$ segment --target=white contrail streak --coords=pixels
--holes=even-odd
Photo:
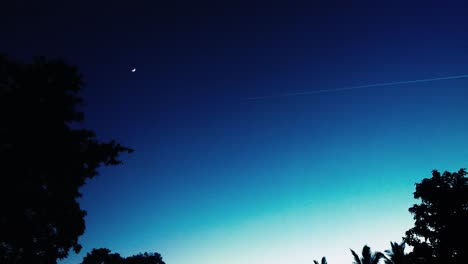
[[[327,93],[341,91],[359,89],[374,87],[385,86],[404,84],[415,83],[429,82],[433,81],[448,80],[455,79],[468,78],[468,74],[466,75],[460,75],[444,77],[424,79],[404,81],[391,82],[375,84],[364,85],[356,86],[352,86],[339,88],[329,89],[324,89],[312,91],[299,92],[293,93],[287,93],[275,95],[264,96],[245,98],[248,100],[269,99],[276,98],[294,96],[302,95],[315,94]]]

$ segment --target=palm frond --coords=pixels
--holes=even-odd
[[[385,260],[385,264],[402,264],[406,263],[406,259],[407,257],[405,253],[404,254],[405,247],[405,243],[403,240],[403,242],[399,244],[396,242],[390,242],[391,246],[391,249],[384,251],[388,255],[388,259],[386,256]]]
[[[387,264],[395,264],[391,259],[384,255],[384,263]]]
[[[360,257],[351,249],[350,250],[353,256],[355,261],[354,260],[354,264],[362,264]]]
[[[386,257],[385,256],[382,252],[378,252],[378,251],[373,254],[372,255],[372,260],[370,264],[378,264],[381,259]]]
[[[365,245],[362,250],[362,264],[372,264],[372,254],[371,250],[369,246]]]
[[[324,257],[322,257],[321,262],[321,264],[327,264],[326,258]]]

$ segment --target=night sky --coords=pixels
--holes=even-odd
[[[167,264],[306,264],[325,255],[329,263],[352,263],[349,247],[360,252],[364,244],[381,251],[388,249],[391,241],[398,241],[414,223],[408,209],[413,203],[414,184],[431,175],[433,169],[454,171],[467,166],[468,148],[468,78],[372,87],[301,95],[264,98],[257,97],[468,74],[468,3],[444,1],[371,1],[303,1],[234,3],[189,1],[35,1],[15,0],[0,4],[0,52],[28,62],[36,55],[59,56],[79,67],[85,82],[82,95],[86,101],[84,127],[95,130],[101,140],[115,139],[135,149],[134,154],[122,156],[125,165],[101,169],[101,176],[90,181],[83,189],[82,208],[88,211],[85,234],[79,238],[84,247],[79,255],[72,253],[62,264],[77,264],[93,248],[106,247],[125,256],[147,251],[161,253]]]

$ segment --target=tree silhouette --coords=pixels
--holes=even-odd
[[[365,245],[362,250],[362,257],[360,257],[351,249],[350,249],[352,254],[354,258],[354,263],[357,264],[375,264],[379,263],[379,261],[385,257],[383,253],[379,252],[378,251],[373,253],[370,248],[369,246]]]
[[[111,250],[104,248],[100,248],[98,249],[94,249],[83,258],[82,264],[165,264],[160,254],[155,252],[153,253],[147,253],[147,252],[127,257],[128,258],[123,258],[117,253],[110,254]]]
[[[468,243],[464,242],[460,243],[456,237],[466,238],[468,234],[468,182],[466,169],[461,169],[457,172],[450,173],[446,171],[441,175],[436,169],[432,173],[432,177],[423,179],[421,183],[416,184],[416,190],[414,193],[414,199],[421,199],[421,203],[415,205],[409,209],[415,220],[415,226],[406,232],[405,240],[407,244],[413,246],[413,251],[410,255],[413,261],[419,263],[432,263],[436,264],[443,263],[455,264],[468,263]]]
[[[83,120],[83,113],[76,109],[83,101],[77,94],[84,83],[76,68],[59,59],[48,60],[42,57],[36,58],[29,64],[14,61],[1,54],[0,59],[0,115],[2,122],[0,126],[0,154],[1,170],[0,199],[1,203],[0,214],[0,262],[29,263],[53,263],[67,256],[70,249],[79,252],[81,248],[77,238],[84,233],[85,227],[84,217],[86,212],[80,208],[77,198],[81,197],[79,189],[87,180],[96,176],[101,165],[116,165],[122,162],[117,159],[120,153],[133,151],[114,141],[104,143],[97,140],[93,131],[85,129],[72,129],[72,125]]]
[[[322,257],[321,262],[321,264],[327,264],[327,262],[325,257]],[[314,260],[314,264],[318,264],[320,263],[316,260]]]
[[[165,263],[159,253],[150,253],[144,252],[146,253],[142,253],[128,257],[125,260],[125,264],[165,264]]]
[[[391,246],[391,249],[385,251],[388,257],[385,257],[385,263],[388,264],[407,264],[408,262],[408,256],[404,253],[405,247],[405,242],[403,242],[399,244],[396,242],[390,242]]]
[[[124,264],[124,258],[121,257],[120,254],[116,253],[110,254],[111,250],[110,250],[106,248],[100,248],[98,249],[94,249],[83,258],[82,264]]]

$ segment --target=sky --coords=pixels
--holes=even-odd
[[[167,264],[263,264],[306,264],[325,256],[329,263],[352,263],[350,248],[360,252],[365,243],[379,252],[390,248],[390,241],[399,241],[413,224],[408,208],[418,201],[413,198],[414,184],[431,175],[433,169],[454,171],[466,167],[468,154],[468,104],[468,78],[401,83],[393,85],[362,87],[368,85],[468,75],[468,5],[458,1],[282,1],[225,3],[221,1],[34,1],[18,0],[0,4],[1,51],[26,62],[36,55],[58,56],[79,67],[85,83],[81,94],[86,102],[83,127],[93,129],[101,140],[116,139],[136,151],[123,157],[124,165],[100,170],[101,174],[82,188],[81,207],[87,211],[85,234],[78,239],[84,247],[80,254],[72,254],[60,264],[78,264],[92,248],[106,247],[125,256],[147,251],[160,253]]]

